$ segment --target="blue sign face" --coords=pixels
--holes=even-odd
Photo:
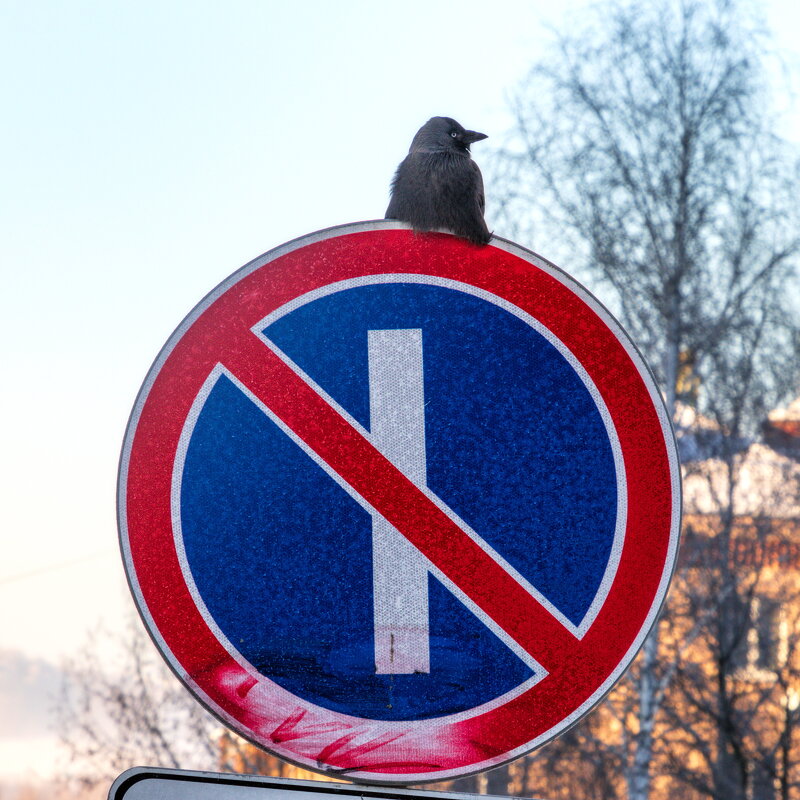
[[[353,282],[308,296],[265,319],[259,333],[369,434],[376,435],[376,374],[370,348],[375,332],[414,332],[421,395],[415,412],[423,422],[416,436],[423,465],[416,477],[454,516],[502,558],[567,627],[579,634],[590,625],[613,573],[619,522],[614,435],[591,385],[562,347],[529,319],[469,288],[440,279],[398,282]],[[425,656],[397,673],[380,666],[377,615],[377,518],[286,432],[234,378],[222,369],[211,383],[192,426],[179,475],[179,547],[184,551],[184,569],[205,613],[229,652],[293,694],[330,711],[377,720],[420,720],[468,711],[510,695],[537,680],[537,667],[496,634],[424,562],[416,592]],[[399,582],[416,581],[400,570]]]

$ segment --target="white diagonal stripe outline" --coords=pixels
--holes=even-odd
[[[584,635],[579,629],[507,561],[483,539],[440,498],[429,489],[404,472],[402,467],[392,462],[395,467],[433,504],[441,511],[466,535],[470,538],[540,605],[578,640]],[[235,376],[223,367],[225,372],[243,392],[265,412],[278,426],[362,506],[371,513],[380,513],[322,458]],[[369,431],[365,428],[290,358],[267,338],[261,335],[261,341],[293,371],[317,394],[352,426],[360,434],[375,446]],[[483,620],[489,619],[464,592],[443,575],[438,566],[426,558],[430,570]],[[503,632],[502,638],[520,657],[530,665],[537,664],[527,652]],[[492,621],[492,629],[496,632],[503,630]]]
[[[623,456],[618,434],[602,396],[584,367],[566,346],[547,328],[528,313],[505,299],[467,283],[436,276],[407,273],[387,273],[365,276],[334,282],[299,296],[271,312],[252,327],[251,331],[311,388],[360,433],[371,442],[371,435],[357,420],[268,338],[264,330],[281,318],[314,300],[352,288],[395,283],[431,285],[449,289],[477,297],[517,317],[545,338],[568,362],[589,393],[604,424],[613,458],[616,480],[617,498],[616,521],[608,562],[592,602],[578,626],[570,620],[520,573],[471,528],[445,503],[425,486],[416,487],[533,597],[547,612],[580,641],[595,620],[607,597],[616,574],[624,543],[627,518],[627,494]],[[411,477],[406,475],[412,483],[418,484]]]

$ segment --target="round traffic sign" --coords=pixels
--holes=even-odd
[[[298,765],[362,781],[416,783],[468,774],[507,762],[552,738],[583,715],[609,690],[637,653],[662,604],[676,557],[680,511],[678,464],[670,425],[654,381],[634,346],[605,309],[580,285],[538,256],[502,239],[480,248],[447,234],[416,235],[399,222],[369,222],[318,232],[266,253],[227,279],[197,306],[172,335],[148,375],[134,407],[123,448],[119,485],[120,538],[131,590],[153,638],[174,671],[205,706],[241,735]]]

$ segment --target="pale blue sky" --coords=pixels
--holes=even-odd
[[[326,226],[384,215],[391,175],[419,125],[433,114],[447,114],[498,139],[509,124],[504,97],[538,51],[542,20],[559,18],[560,7],[550,2],[501,2],[493,6],[426,2],[380,3],[156,2],[6,2],[0,3],[0,100],[6,116],[0,131],[3,188],[0,197],[2,291],[0,309],[4,373],[0,411],[3,560],[0,564],[0,646],[53,657],[72,650],[101,611],[114,617],[125,599],[117,549],[114,501],[117,460],[128,413],[150,363],[174,327],[201,297],[246,261],[287,240]]]
[[[117,548],[115,493],[117,462],[128,414],[152,359],[180,320],[209,290],[245,262],[291,238],[336,224],[383,216],[390,178],[418,126],[433,114],[447,114],[499,141],[511,122],[505,98],[543,48],[545,22],[568,24],[584,4],[576,0],[497,0],[493,2],[272,2],[253,0],[175,2],[87,0],[0,0],[0,182],[0,336],[4,369],[0,394],[0,647],[56,659],[73,651],[101,614],[113,624],[128,601]],[[794,70],[797,64],[800,11],[791,0],[771,0],[763,5]],[[785,131],[800,141],[797,104],[791,118]],[[479,163],[487,145],[473,148]],[[493,227],[491,195],[486,216]]]

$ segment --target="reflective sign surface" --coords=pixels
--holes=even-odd
[[[509,760],[550,739],[593,706],[628,666],[662,603],[675,557],[679,519],[678,472],[671,431],[652,379],[624,332],[586,291],[548,263],[502,239],[480,248],[445,234],[417,236],[397,223],[379,221],[319,232],[266,254],[230,277],[197,307],[172,336],[148,376],[134,409],[123,452],[119,497],[122,548],[133,593],[160,650],[196,697],[234,729],[274,753],[306,767],[368,781],[413,783],[475,772]]]

